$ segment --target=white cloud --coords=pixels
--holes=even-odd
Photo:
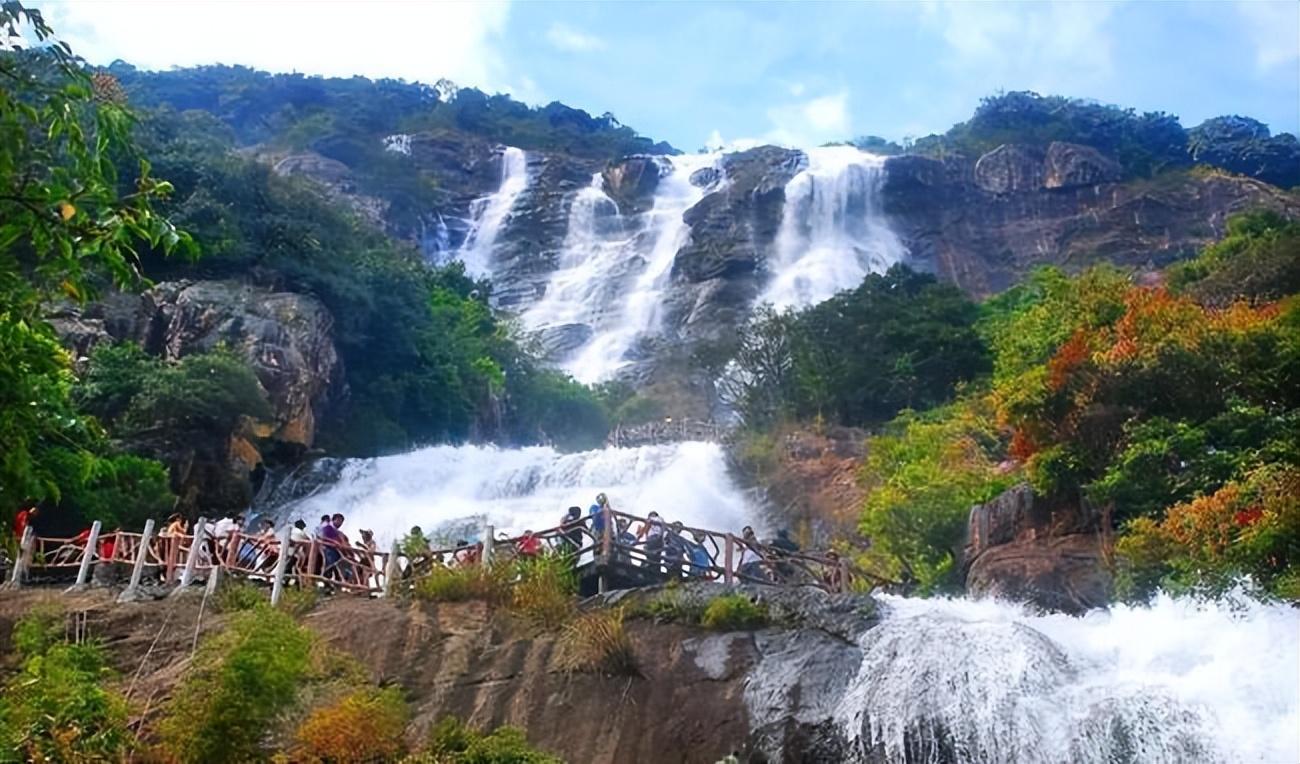
[[[1300,5],[1290,0],[1275,2],[1239,0],[1235,6],[1252,37],[1256,48],[1256,65],[1261,72],[1266,72],[1280,66],[1300,61]]]
[[[785,104],[768,109],[767,115],[771,123],[771,128],[764,138],[768,142],[799,147],[815,146],[829,141],[849,139],[850,135],[850,122],[848,106],[848,90],[811,98],[807,100]]]
[[[966,78],[980,82],[988,92],[1001,88],[1085,95],[1113,75],[1113,41],[1106,27],[1117,5],[1103,2],[1003,3],[944,2],[920,5],[923,24],[937,28],[949,48],[944,63]]]
[[[546,33],[546,38],[552,46],[562,51],[579,53],[599,51],[606,49],[606,43],[600,38],[583,32],[560,22],[556,22],[551,24]]]
[[[120,58],[143,68],[155,69],[216,63],[241,64],[277,72],[293,71],[331,76],[393,77],[432,83],[443,77],[488,90],[513,90],[498,45],[510,11],[507,0],[426,3],[374,0],[364,3],[330,2],[305,3],[274,0],[242,3],[196,0],[181,2],[149,2],[145,0],[64,0],[41,5],[58,34],[73,46],[74,51],[93,63],[107,63]]]

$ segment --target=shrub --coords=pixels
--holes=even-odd
[[[532,559],[523,559],[516,561],[516,580],[511,586],[511,609],[538,627],[550,629],[557,627],[569,620],[575,611],[574,597],[577,587],[572,557],[559,554],[549,554]]]
[[[264,588],[247,581],[228,578],[219,589],[214,603],[218,611],[224,613],[233,613],[251,610],[265,606],[269,603],[269,592]]]
[[[169,704],[160,730],[165,749],[179,762],[243,762],[261,758],[263,745],[277,717],[293,706],[300,684],[308,673],[313,642],[310,634],[286,614],[264,605],[234,615],[226,629],[205,639],[187,675]]]
[[[315,609],[318,601],[317,590],[313,587],[305,587],[299,588],[286,586],[282,592],[280,601],[277,608],[297,618],[305,615]]]
[[[454,717],[445,717],[433,729],[426,751],[421,755],[407,759],[408,763],[421,762],[427,764],[563,764],[561,759],[532,747],[521,730],[513,727],[501,727],[486,734],[472,729]]]
[[[127,728],[126,702],[119,695],[103,686],[111,674],[102,647],[93,643],[70,644],[62,638],[62,617],[44,610],[23,618],[14,626],[14,645],[23,661],[18,673],[7,684],[0,698],[0,762],[112,761],[125,759],[132,739]]]
[[[644,612],[657,620],[687,623],[700,623],[705,611],[705,604],[698,600],[686,597],[679,591],[670,589],[662,592],[645,606]]]
[[[386,689],[368,688],[355,691],[331,704],[313,711],[298,728],[295,736],[296,744],[293,760],[301,762],[370,762],[391,761],[403,751],[402,735],[408,718],[406,703],[398,689],[391,687]]]
[[[606,610],[598,610],[580,615],[565,627],[559,639],[557,654],[557,663],[562,670],[572,672],[591,671],[617,676],[640,676],[640,671],[630,638],[624,626],[624,611],[620,608]]]
[[[477,599],[493,603],[504,601],[508,595],[509,567],[502,565],[477,565],[449,568],[435,565],[429,575],[417,580],[414,586],[414,593],[417,598],[437,602],[457,602]]]
[[[754,601],[742,594],[729,594],[717,597],[710,601],[703,613],[701,624],[707,628],[721,630],[747,630],[761,627],[769,622],[769,614],[766,604]]]

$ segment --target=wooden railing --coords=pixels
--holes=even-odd
[[[197,535],[155,534],[152,519],[140,533],[116,531],[102,535],[99,523],[73,538],[38,537],[29,527],[20,542],[20,552],[7,586],[19,586],[38,575],[53,576],[76,569],[74,589],[86,586],[96,565],[129,565],[132,578],[121,598],[134,598],[148,573],[150,583],[180,590],[201,579],[213,590],[223,574],[271,584],[273,601],[278,601],[285,586],[322,587],[366,595],[389,595],[412,586],[438,568],[492,563],[532,553],[573,555],[576,566],[599,579],[599,590],[607,590],[611,581],[634,579],[645,582],[691,579],[784,586],[808,586],[835,593],[862,584],[873,586],[882,582],[866,575],[833,552],[795,552],[723,532],[662,522],[606,508],[602,512],[523,536],[493,538],[489,526],[481,543],[453,548],[433,548],[408,556],[395,541],[389,552],[342,545],[315,536],[294,538],[289,527],[275,535],[234,532],[215,538],[203,518],[196,523]]]

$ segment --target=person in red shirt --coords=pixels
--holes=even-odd
[[[35,505],[27,505],[18,512],[15,518],[13,526],[15,538],[21,540],[26,528],[39,516],[39,508]]]
[[[542,546],[541,539],[536,536],[531,530],[525,530],[523,537],[516,543],[517,551],[519,556],[524,557],[534,557],[539,555],[542,550]]]

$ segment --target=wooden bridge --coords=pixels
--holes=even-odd
[[[97,567],[131,575],[120,600],[136,598],[142,585],[170,588],[173,594],[201,581],[213,592],[224,575],[270,584],[272,601],[277,603],[285,586],[322,587],[369,596],[389,596],[408,590],[438,567],[480,565],[539,554],[573,555],[582,595],[661,583],[674,578],[812,588],[833,592],[879,584],[833,552],[795,552],[727,533],[666,523],[605,508],[601,514],[522,536],[494,538],[490,526],[481,541],[471,545],[404,552],[396,541],[387,552],[341,545],[314,536],[307,540],[292,538],[290,526],[275,534],[254,534],[237,530],[218,538],[202,517],[194,524],[195,534],[156,534],[153,519],[139,533],[118,531],[103,533],[99,522],[75,538],[38,537],[30,526],[25,532],[7,588],[33,583],[69,583],[73,591],[90,585]],[[637,538],[632,531],[644,528],[646,538]]]

